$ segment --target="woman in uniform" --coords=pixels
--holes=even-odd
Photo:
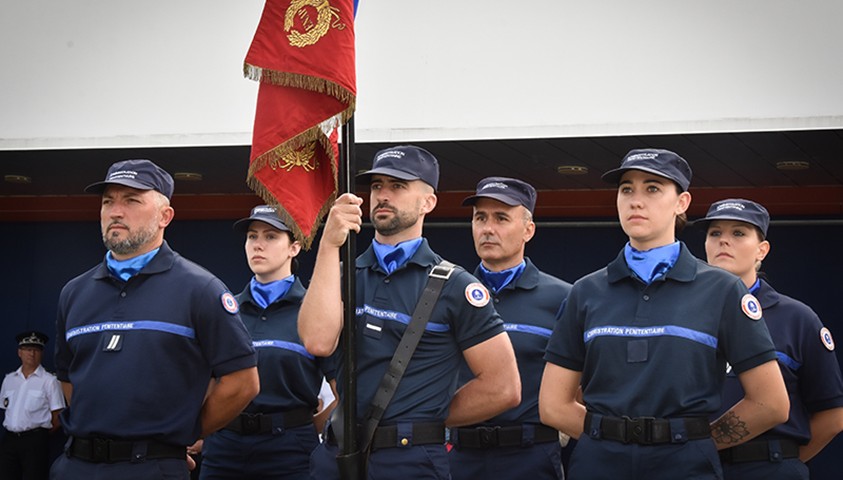
[[[245,251],[249,267],[255,276],[236,298],[240,306],[240,315],[253,340],[253,344],[258,353],[258,367],[261,387],[259,395],[225,428],[208,437],[204,442],[200,478],[205,480],[220,479],[307,479],[309,475],[309,456],[319,442],[314,418],[323,377],[323,360],[307,353],[297,334],[297,317],[305,289],[296,275],[297,259],[301,246],[272,206],[261,205],[252,209],[250,217],[235,221],[234,230],[245,234]]]
[[[809,471],[804,463],[824,448],[843,428],[843,380],[834,350],[834,343],[830,332],[807,305],[775,291],[759,273],[762,262],[770,252],[771,246],[767,238],[769,214],[761,204],[745,199],[727,199],[712,203],[706,216],[694,223],[707,230],[705,248],[708,263],[722,268],[738,276],[761,304],[765,321],[772,337],[790,399],[790,414],[787,422],[775,427],[749,442],[721,451],[725,479],[746,480],[809,479]],[[723,395],[723,407],[728,408],[743,397],[743,391],[736,375],[728,369]]]
[[[688,190],[692,172],[683,158],[668,150],[646,149],[629,151],[619,168],[607,172],[602,179],[617,186],[617,206],[620,223],[630,242],[608,266],[578,280],[571,290],[544,355],[547,361],[539,397],[540,421],[578,439],[569,463],[569,479],[706,479],[723,478],[717,450],[746,440],[787,419],[788,401],[772,343],[761,318],[760,309],[739,278],[696,259],[675,236],[685,221],[685,213],[692,199]],[[720,408],[720,394],[727,360],[739,374],[747,396],[710,426],[708,419]],[[580,385],[584,404],[577,402]]]

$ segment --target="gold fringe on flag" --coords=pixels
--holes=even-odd
[[[264,82],[280,86],[304,89],[332,96],[347,106],[341,113],[341,123],[346,123],[355,110],[356,98],[354,94],[338,84],[329,80],[306,75],[270,70],[244,63],[244,76],[249,79],[260,82]]]
[[[269,205],[275,206],[279,215],[293,233],[295,238],[301,242],[303,250],[309,250],[316,235],[321,222],[336,199],[338,187],[337,180],[338,176],[337,167],[337,160],[330,139],[318,128],[310,129],[292,140],[271,150],[256,158],[251,164],[248,171],[246,181],[249,187]],[[259,181],[255,175],[259,170],[268,165],[272,168],[281,168],[285,159],[296,150],[303,147],[309,143],[315,147],[317,142],[327,155],[329,160],[333,181],[333,192],[322,205],[310,230],[310,235],[306,235],[297,222],[278,201],[270,191]],[[306,134],[308,139],[315,129],[317,136],[308,142],[299,140]],[[289,147],[293,140],[301,141],[300,146],[296,148]]]

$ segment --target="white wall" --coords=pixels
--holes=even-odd
[[[361,0],[357,20],[358,88],[357,141],[397,141],[793,129],[843,127],[843,3],[839,0],[637,0],[570,1],[560,0]],[[0,149],[71,148],[142,145],[213,145],[250,143],[256,84],[242,77],[241,65],[264,4],[259,0],[0,0]]]

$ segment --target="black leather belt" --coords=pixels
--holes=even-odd
[[[373,451],[377,449],[435,444],[445,444],[445,431],[444,424],[439,422],[419,422],[417,423],[412,423],[411,436],[399,435],[399,427],[396,425],[390,425],[378,427],[375,431],[371,445]],[[333,433],[332,428],[328,428],[327,442],[332,445],[337,445],[337,440]]]
[[[482,449],[500,447],[529,446],[534,443],[544,443],[559,440],[559,435],[557,430],[542,424],[531,425],[534,430],[531,440],[529,434],[525,434],[525,428],[520,425],[514,426],[482,426],[468,428],[464,427],[451,430],[452,435],[451,439],[458,448],[477,448]]]
[[[271,434],[274,427],[293,428],[309,424],[313,422],[313,413],[311,409],[306,407],[300,408],[278,413],[257,413],[253,414],[247,413],[242,413],[228,424],[225,429],[230,430],[242,435],[248,435]]]
[[[794,441],[790,439],[755,439],[743,444],[719,451],[721,462],[726,463],[739,463],[760,461],[779,462],[784,459],[791,458],[797,458],[799,455],[799,445]],[[773,443],[778,441],[778,447]]]
[[[139,461],[145,459],[157,459],[172,458],[185,460],[186,456],[186,447],[148,440],[137,440],[133,441],[109,439],[96,437],[87,438],[79,437],[73,437],[68,450],[70,456],[89,462],[102,463],[111,463],[133,461]]]
[[[593,413],[587,412],[583,429],[585,433],[595,437],[594,433],[599,433],[599,438],[625,443],[634,443],[644,445],[660,444],[708,438],[711,436],[709,421],[704,417],[686,417],[674,420],[682,420],[684,432],[672,431],[669,419],[646,417],[611,417],[603,416],[600,422],[599,432],[591,432]]]

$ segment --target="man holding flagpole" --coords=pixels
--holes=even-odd
[[[512,346],[485,287],[471,274],[440,259],[422,236],[424,217],[436,207],[439,170],[437,159],[426,150],[412,146],[399,146],[377,152],[372,169],[357,177],[370,180],[371,220],[375,228],[375,240],[356,262],[356,294],[358,416],[364,426],[369,425],[361,439],[370,479],[403,478],[448,479],[450,475],[445,442],[445,427],[475,424],[519,404],[521,386]],[[362,199],[348,192],[338,198],[330,210],[320,242],[313,276],[299,314],[299,334],[308,352],[324,357],[336,352],[343,324],[339,251],[351,231],[359,232],[362,222]],[[336,461],[341,422],[335,421],[326,430],[326,442],[316,449],[311,459],[311,478],[338,478]],[[463,356],[475,378],[456,390],[458,368]],[[429,291],[435,277],[442,281],[430,302]],[[404,352],[407,338],[415,336],[417,345],[413,345]]]

